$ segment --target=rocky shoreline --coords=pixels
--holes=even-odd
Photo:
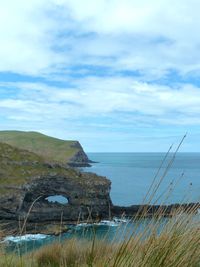
[[[95,217],[77,221],[73,220],[63,220],[61,217],[61,220],[53,221],[46,220],[42,222],[32,222],[29,218],[25,221],[9,220],[1,220],[1,238],[8,236],[18,236],[26,234],[36,234],[55,235],[55,236],[69,231],[71,226],[81,225],[83,224],[87,225],[94,224],[94,225],[99,223],[103,220],[107,220],[107,222],[112,222],[113,218],[118,218],[118,220],[129,221],[137,219],[146,218],[168,217],[169,218],[175,215],[180,214],[195,214],[199,213],[200,209],[200,203],[187,203],[183,204],[159,205],[134,205],[126,207],[118,206],[112,206],[109,213],[110,217],[108,217],[108,213],[105,217]]]

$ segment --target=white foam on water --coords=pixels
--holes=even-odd
[[[30,241],[44,239],[48,237],[48,235],[40,234],[25,234],[27,235],[17,236],[8,236],[2,241],[5,242],[12,242],[16,243],[24,241]]]
[[[103,226],[115,227],[119,226],[119,223],[118,223],[113,220],[103,220],[98,223],[96,223],[96,225]]]
[[[103,220],[97,223],[91,223],[93,224],[89,223],[81,223],[76,225],[76,228],[89,227],[96,225],[97,226],[117,226],[120,224],[114,221],[107,220]]]
[[[92,225],[103,226],[116,227],[123,223],[128,223],[130,220],[123,218],[124,219],[120,218],[114,217],[113,220],[101,220],[100,222],[91,224],[92,223],[80,223],[76,225],[76,228],[89,227],[94,226]]]

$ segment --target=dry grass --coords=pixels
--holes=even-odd
[[[17,266],[26,267],[101,267],[185,267],[200,267],[200,232],[199,221],[194,221],[193,215],[179,215],[171,219],[163,226],[162,230],[159,229],[159,219],[154,224],[150,224],[141,232],[136,229],[130,237],[120,242],[106,242],[106,240],[100,240],[95,237],[91,240],[70,239],[63,242],[58,242],[44,247],[32,253],[20,257],[16,255],[9,254],[5,254],[1,250],[0,261],[0,266],[11,267]]]

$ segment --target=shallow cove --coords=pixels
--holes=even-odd
[[[98,223],[94,224],[81,223],[74,226],[68,226],[69,228],[68,232],[56,236],[54,235],[45,235],[41,234],[20,236],[13,237],[11,236],[6,238],[3,242],[5,246],[6,252],[13,252],[19,254],[24,254],[36,250],[45,245],[50,244],[54,242],[63,242],[73,238],[80,239],[95,240],[104,240],[107,242],[119,242],[129,238],[131,236],[137,236],[142,233],[142,239],[146,239],[150,235],[152,234],[152,230],[156,224],[155,232],[159,235],[164,227],[170,222],[173,224],[183,216],[183,220],[186,215],[188,219],[188,214],[181,214],[171,218],[163,217],[159,219],[151,218],[146,218],[134,220],[126,220],[119,218],[115,218],[111,221],[104,220]],[[195,225],[199,224],[200,220],[200,212],[197,214],[192,216],[190,220],[191,225]]]
[[[129,221],[125,222],[107,221],[103,221],[97,224],[79,224],[76,226],[70,226],[69,231],[58,236],[48,235],[41,235],[41,234],[12,237],[12,236],[6,238],[6,242],[5,243],[7,252],[13,252],[23,254],[37,249],[45,245],[50,244],[54,242],[62,242],[72,238],[93,240],[95,235],[95,239],[103,239],[109,242],[113,242],[111,241],[117,242],[121,241],[133,234],[134,230],[136,234],[143,231],[146,227],[154,224],[155,222],[154,220],[148,218],[140,220],[135,222]],[[163,218],[160,223],[158,230],[159,232],[165,224],[166,224],[168,220],[167,218]]]

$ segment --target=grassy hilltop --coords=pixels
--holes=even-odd
[[[55,162],[64,163],[62,164],[73,162],[78,162],[87,163],[88,159],[81,146],[78,141],[70,141],[62,140],[45,135],[38,132],[34,132],[12,131],[0,131],[0,142],[9,144],[16,147],[20,149],[24,149],[37,154],[43,157],[47,160]]]
[[[28,182],[32,177],[36,177],[40,175],[47,175],[50,170],[48,166],[43,159],[43,158],[38,155],[28,151],[19,149],[10,145],[4,143],[0,143],[0,197],[5,193],[11,192],[16,190],[16,186],[22,185],[24,183]],[[71,169],[66,170],[55,166],[54,171],[61,174],[68,172],[73,173],[73,170]]]
[[[58,166],[51,168],[47,164],[42,157],[34,153],[14,147],[10,145],[0,142],[0,199],[6,193],[16,191],[16,186],[20,186],[30,181],[33,177],[48,176],[52,172],[62,176],[65,175],[69,176],[73,179],[79,181],[80,177],[77,176],[77,172],[71,168],[62,168]]]

